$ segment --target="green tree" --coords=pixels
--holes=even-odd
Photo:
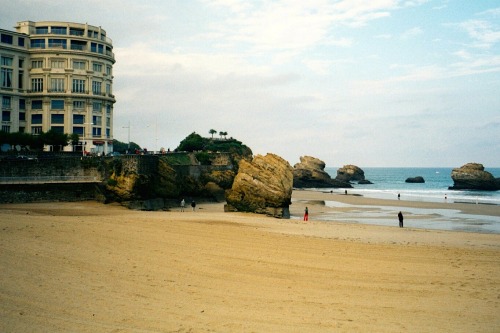
[[[194,132],[193,132],[180,142],[179,146],[176,149],[176,151],[186,151],[190,152],[194,151],[203,150],[206,144],[208,139],[204,139],[198,134]]]
[[[58,132],[51,129],[47,132],[41,134],[42,142],[46,145],[50,145],[52,146],[54,151],[58,151],[62,150],[62,147],[64,147],[68,145],[69,141],[69,135],[67,134]]]
[[[128,148],[128,143],[126,143],[113,139],[113,150],[114,152],[118,152],[124,154],[125,154]],[[134,152],[137,149],[141,149],[141,147],[137,144],[133,142],[130,142],[130,153]]]
[[[214,129],[210,129],[209,134],[211,134],[213,140],[213,135],[217,133],[218,132]]]

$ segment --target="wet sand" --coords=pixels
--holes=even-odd
[[[0,332],[346,332],[499,332],[500,325],[500,235],[325,222],[315,220],[316,209],[311,209],[311,221],[306,223],[298,219],[283,220],[252,214],[222,212],[222,204],[200,204],[197,211],[142,212],[129,210],[116,205],[103,205],[93,202],[73,203],[0,204]],[[321,204],[322,194],[295,191],[291,214],[300,215],[305,204]],[[362,197],[345,196],[337,200],[368,200],[370,205],[402,205],[388,201],[378,202]],[[496,209],[463,204],[475,214],[496,214]],[[417,202],[407,205],[435,205]]]

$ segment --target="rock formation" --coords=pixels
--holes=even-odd
[[[337,170],[337,174],[336,179],[340,181],[348,182],[355,181],[360,181],[365,180],[364,171],[360,168],[354,165],[344,165],[343,167]]]
[[[423,177],[421,176],[418,176],[414,177],[410,177],[405,180],[406,183],[425,183],[425,181]]]
[[[235,178],[231,189],[226,191],[226,198],[227,204],[225,211],[239,211],[252,212],[274,216],[288,218],[289,216],[289,206],[291,202],[293,179],[293,170],[289,163],[277,155],[272,154],[268,154],[264,156],[258,155],[250,162],[241,159],[239,166],[239,170]]]
[[[485,190],[489,191],[500,190],[500,178],[495,179],[492,174],[484,170],[484,165],[477,163],[468,163],[459,168],[452,169],[451,176],[454,182],[454,185],[448,188],[451,190]]]
[[[300,163],[295,164],[293,172],[293,186],[297,188],[351,188],[352,186],[346,182],[332,179],[328,173],[324,171],[325,163],[319,159],[309,156],[302,156],[300,159]]]

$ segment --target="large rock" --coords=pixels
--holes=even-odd
[[[337,174],[336,179],[342,181],[347,182],[356,181],[360,181],[365,180],[364,171],[360,168],[354,165],[344,165],[343,167],[337,170]]]
[[[297,188],[351,188],[352,186],[346,182],[332,179],[328,173],[324,171],[325,167],[325,163],[319,159],[309,156],[304,156],[300,157],[300,163],[294,164],[293,177],[293,186]]]
[[[277,155],[272,154],[268,154],[264,156],[258,155],[250,162],[242,159],[239,164],[239,169],[233,183],[232,188],[226,191],[226,198],[227,204],[226,211],[237,211],[252,212],[269,215],[277,217],[289,218],[289,206],[291,202],[293,179],[293,170],[289,163]]]
[[[405,180],[406,183],[425,183],[425,179],[421,176],[417,176],[415,177],[410,177]]]
[[[455,190],[500,190],[500,179],[495,179],[492,174],[484,170],[484,165],[477,163],[468,163],[459,168],[452,169],[451,176],[455,184],[448,189]]]

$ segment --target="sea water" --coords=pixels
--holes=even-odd
[[[350,194],[359,194],[371,198],[396,199],[400,195],[401,200],[432,202],[460,202],[490,204],[500,205],[500,191],[455,190],[447,189],[454,184],[451,175],[452,168],[368,168],[362,168],[365,175],[365,179],[370,181],[374,184],[362,185],[356,183],[352,183],[353,189],[347,189]],[[405,179],[419,176],[423,177],[426,183],[406,183]],[[496,178],[500,178],[500,168],[489,168],[485,170],[489,172]],[[338,168],[327,167],[325,170],[332,178],[336,177]],[[344,189],[326,189],[335,192],[344,192]]]
[[[392,199],[398,199],[398,193],[401,200],[450,203],[459,202],[474,204],[500,205],[500,195],[500,191],[449,190],[448,188],[454,184],[451,175],[452,168],[363,168],[365,179],[374,183],[368,185],[352,184],[353,188],[345,189],[318,189],[318,191],[326,191],[336,193],[344,193],[346,189],[349,194],[356,194],[371,198]],[[335,207],[342,206],[350,209],[329,214],[317,214],[314,219],[325,221],[334,221],[348,223],[358,223],[391,226],[398,226],[397,216],[398,210],[403,210],[405,215],[405,227],[430,229],[463,231],[485,233],[500,233],[500,206],[498,216],[476,215],[465,214],[458,210],[450,209],[402,208],[389,206],[364,206],[344,204],[332,200],[325,202],[326,206]],[[422,176],[426,183],[405,183],[406,178]],[[500,168],[490,168],[486,170],[496,178],[500,177]],[[325,168],[332,178],[336,177],[337,168]],[[301,219],[301,215],[291,217]]]

